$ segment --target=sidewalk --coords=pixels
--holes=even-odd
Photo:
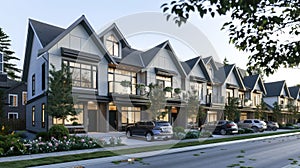
[[[98,138],[103,138],[105,139],[113,136],[116,137],[121,137],[122,141],[125,145],[125,146],[108,147],[102,148],[79,150],[70,151],[58,152],[39,154],[25,155],[8,157],[4,157],[0,158],[0,163],[9,161],[28,160],[49,157],[54,157],[68,155],[72,155],[85,153],[89,153],[101,151],[115,151],[123,149],[128,149],[141,147],[145,147],[161,145],[174,144],[174,145],[180,142],[184,142],[201,141],[205,140],[208,138],[200,139],[175,140],[146,142],[144,139],[132,138],[129,139],[126,137],[124,132],[112,132],[108,133],[96,133],[82,134],[87,135],[91,137]],[[172,149],[160,151],[146,152],[142,154],[141,153],[137,154],[132,154],[133,156],[138,155],[139,157],[152,155],[158,152],[179,152],[185,150],[189,150],[198,149],[221,145],[251,141],[279,137],[300,134],[300,132],[296,132],[298,133],[294,133],[278,135],[263,137],[241,140],[226,142],[212,144],[195,146],[188,147],[182,148]],[[230,135],[226,136],[214,135],[214,137],[208,139],[219,138],[223,138],[233,136],[241,136],[239,135]],[[127,158],[132,155],[126,155]],[[285,130],[281,130],[280,132],[287,131]],[[265,132],[265,134],[269,132]]]

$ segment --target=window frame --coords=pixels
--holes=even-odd
[[[46,65],[47,64],[43,63],[41,68],[42,70],[41,69],[42,73],[41,71],[42,75],[41,73],[42,82],[42,86],[41,86],[43,91],[44,90],[46,89],[46,73],[45,75],[46,71]]]
[[[8,97],[9,107],[18,107],[18,94],[9,94]],[[15,104],[16,104],[15,106],[13,102],[13,106],[10,102],[11,102],[11,96],[14,97],[16,97],[15,101],[16,100]],[[14,99],[13,98],[13,100],[14,100]]]
[[[22,105],[26,105],[27,103],[27,93],[28,95],[27,91],[23,91],[22,94]],[[24,100],[24,94],[26,94],[26,100]]]
[[[35,127],[35,106],[32,106],[32,126]]]
[[[36,83],[35,74],[33,74],[32,77],[32,96],[36,95],[35,94],[36,88],[35,89],[36,86],[35,81]]]
[[[45,111],[45,103],[42,103],[41,106],[41,125],[42,123],[41,127],[44,128],[45,128],[45,116],[46,118]]]
[[[81,62],[76,61],[67,59],[63,59],[62,62],[64,64],[70,68],[70,72],[72,73],[72,86],[74,87],[90,89],[93,89],[97,90],[98,88],[98,66],[94,64],[89,63]],[[82,82],[82,70],[89,71],[90,73],[90,79],[89,77],[90,82]],[[73,74],[74,70],[79,70],[79,80],[74,78]],[[69,63],[76,65],[74,64],[78,64],[80,66],[78,67],[69,65],[71,64]],[[90,87],[84,86],[83,83],[90,84]],[[90,68],[84,68],[84,66],[90,66]],[[79,83],[79,85],[75,84],[78,83]],[[95,76],[95,80],[94,78]]]
[[[19,116],[17,112],[8,112],[7,116],[9,120],[10,119],[19,119],[19,117],[17,116]],[[11,114],[14,115],[16,115],[16,118],[9,118],[9,114],[10,116]]]
[[[112,33],[110,34],[108,34],[105,39],[105,46],[107,50],[110,55],[116,57],[121,58],[120,49],[120,42],[119,42],[117,37]],[[111,48],[108,48],[108,44],[111,44]],[[108,38],[113,37],[113,39],[110,39]],[[110,53],[110,50],[112,50],[112,53]],[[117,51],[114,50],[117,48]]]

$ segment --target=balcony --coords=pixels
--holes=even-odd
[[[220,104],[224,105],[225,104],[225,100],[224,96],[216,96],[209,94],[210,95],[206,95],[206,104],[209,105],[216,104]]]
[[[131,84],[127,87],[122,86],[121,83],[122,82],[114,81],[109,81],[108,83],[109,89],[109,93],[127,94],[136,94],[136,84]]]

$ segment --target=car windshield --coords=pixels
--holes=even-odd
[[[171,125],[167,122],[157,122],[157,124],[156,122],[157,126],[169,126]]]

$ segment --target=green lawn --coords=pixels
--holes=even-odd
[[[231,141],[238,140],[253,138],[259,137],[263,137],[272,135],[287,134],[287,133],[300,132],[300,130],[292,130],[294,131],[282,132],[276,132],[268,134],[257,134],[241,136],[236,136],[225,138],[212,139],[208,139],[203,141],[183,142],[178,143],[176,144],[162,145],[146,147],[132,148],[130,150],[126,149],[111,151],[104,151],[89,153],[78,154],[74,155],[70,155],[55,157],[50,157],[37,159],[17,161],[7,162],[0,162],[1,168],[7,167],[20,168],[22,168],[32,166],[37,166],[51,164],[68,162],[72,161],[76,161],[90,159],[108,157],[126,154],[131,154],[136,153],[153,151],[174,148],[180,148],[184,147],[215,143]]]

